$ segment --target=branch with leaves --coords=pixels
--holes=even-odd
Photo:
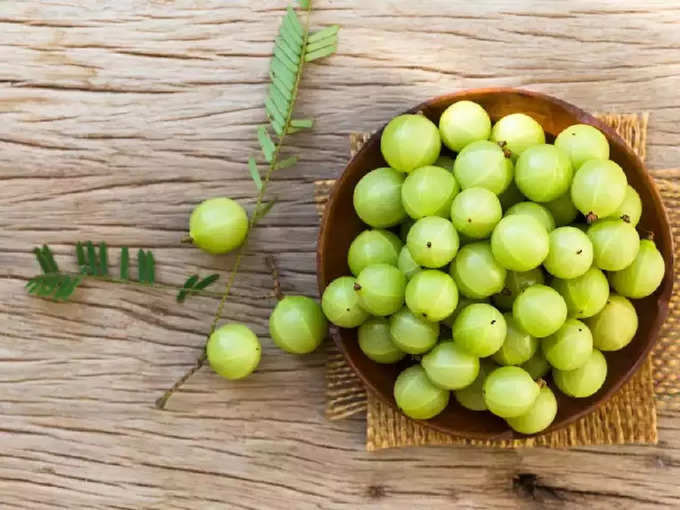
[[[284,143],[288,135],[313,127],[313,118],[293,118],[294,110],[305,63],[311,62],[333,54],[337,48],[337,36],[339,27],[335,25],[310,33],[311,0],[298,0],[299,5],[305,11],[305,18],[303,23],[291,6],[288,7],[282,21],[276,38],[269,72],[270,82],[264,105],[269,124],[257,127],[257,137],[267,166],[263,176],[255,157],[249,157],[247,166],[258,192],[255,208],[250,218],[246,238],[238,251],[218,307],[200,354],[192,367],[173,384],[155,403],[158,408],[163,409],[172,395],[195,373],[202,367],[207,359],[205,345],[223,316],[224,309],[242,261],[249,236],[255,226],[267,213],[273,205],[274,201],[264,202],[268,185],[274,171],[294,166],[298,160],[297,155],[283,155]]]
[[[137,280],[131,279],[129,267],[130,263],[129,248],[125,246],[121,248],[119,267],[119,276],[113,276],[109,270],[109,250],[107,244],[103,242],[96,245],[90,241],[82,243],[78,242],[75,249],[79,273],[67,272],[60,269],[49,246],[45,245],[33,250],[43,274],[32,277],[25,286],[29,294],[56,301],[66,301],[70,299],[80,284],[87,279],[96,280],[119,284],[138,285],[177,291],[177,301],[182,302],[190,295],[204,295],[221,297],[221,293],[204,290],[219,278],[219,274],[212,274],[202,279],[197,275],[190,276],[182,287],[156,282],[155,273],[155,257],[151,251],[140,249],[137,253]]]
[[[42,270],[41,274],[30,279],[26,286],[28,292],[36,296],[57,301],[67,301],[86,279],[177,290],[176,300],[180,302],[193,295],[209,295],[221,298],[201,352],[193,366],[155,402],[158,408],[164,408],[168,400],[207,360],[205,345],[223,316],[224,308],[229,297],[242,261],[248,239],[254,227],[271,209],[276,200],[264,201],[273,172],[291,167],[297,163],[298,155],[282,153],[288,135],[313,127],[314,121],[310,118],[294,118],[293,115],[305,64],[333,54],[337,47],[338,26],[334,25],[312,33],[309,28],[311,9],[311,0],[296,0],[305,13],[304,22],[290,5],[283,16],[275,42],[269,73],[270,81],[264,105],[268,123],[257,128],[257,137],[267,169],[262,172],[254,155],[248,158],[247,167],[258,191],[254,210],[250,216],[245,237],[237,253],[223,292],[219,293],[205,290],[219,278],[216,273],[203,278],[196,274],[189,276],[181,287],[155,282],[155,257],[151,251],[139,250],[137,254],[137,280],[130,277],[130,256],[128,247],[121,247],[118,277],[109,272],[109,251],[106,243],[95,244],[90,241],[76,244],[76,255],[79,272],[69,272],[61,270],[55,260],[52,250],[46,245],[34,250],[36,258]],[[268,261],[276,282],[279,274],[272,261]],[[281,298],[280,285],[275,286],[276,297]]]

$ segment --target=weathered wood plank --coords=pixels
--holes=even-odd
[[[53,245],[60,265],[74,267],[73,245],[76,240],[107,240],[114,262],[121,244],[155,249],[159,280],[180,284],[189,272],[226,272],[232,258],[210,256],[176,243],[186,230],[189,210],[204,197],[226,194],[252,207],[253,186],[244,164],[258,150],[253,128],[264,120],[262,104],[271,45],[285,2],[65,0],[6,2],[0,8],[0,213],[0,320],[4,336],[0,348],[0,506],[11,508],[280,508],[294,503],[296,508],[410,508],[416,505],[475,508],[612,507],[654,508],[677,505],[680,467],[680,413],[665,410],[659,419],[660,445],[569,450],[413,449],[365,453],[362,420],[328,423],[323,416],[323,351],[304,358],[284,355],[266,337],[271,285],[263,257],[276,254],[285,291],[316,295],[314,268],[317,225],[311,182],[336,176],[346,160],[348,132],[375,129],[394,114],[430,96],[464,87],[511,85],[546,91],[594,111],[650,111],[648,162],[651,170],[678,166],[680,141],[677,126],[680,111],[679,8],[666,1],[562,4],[548,1],[412,2],[321,0],[315,2],[314,25],[342,24],[339,51],[333,59],[307,67],[299,110],[318,119],[313,132],[291,138],[303,161],[277,176],[271,191],[280,201],[254,235],[226,320],[247,320],[264,340],[264,357],[255,376],[234,384],[220,379],[207,369],[200,371],[163,413],[153,408],[154,399],[195,360],[217,303],[213,298],[193,297],[180,307],[171,292],[86,283],[71,303],[54,304],[25,296],[22,285],[37,270],[30,249],[43,241]]]

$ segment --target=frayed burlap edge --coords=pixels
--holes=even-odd
[[[661,329],[657,343],[652,353],[654,391],[658,408],[672,407],[676,408],[680,407],[680,270],[680,262],[676,252],[674,271],[675,276],[671,300],[669,304],[668,316]],[[658,171],[655,180],[662,196],[668,213],[675,246],[680,248],[680,169]]]
[[[436,431],[402,415],[367,392],[334,344],[329,343],[327,369],[327,417],[332,420],[342,419],[367,410],[367,450],[404,446],[431,445],[457,445],[490,446],[509,448],[534,446],[565,447],[580,445],[638,443],[657,443],[655,393],[660,405],[667,405],[678,392],[679,382],[677,372],[680,349],[677,339],[680,322],[680,307],[672,301],[669,318],[664,327],[652,361],[648,360],[640,371],[603,407],[562,430],[522,440],[482,441],[468,440]],[[648,114],[598,115],[600,119],[615,128],[639,155],[644,159]],[[680,187],[673,182],[673,177],[680,175],[680,170],[660,172],[663,176],[657,180],[671,217],[674,236],[680,236]],[[318,214],[322,214],[334,180],[315,181],[315,198]],[[350,138],[350,151],[353,156],[371,135],[366,133],[351,133]]]
[[[376,396],[368,395],[367,429],[366,448],[371,451],[385,448],[406,446],[443,445],[478,446],[508,448],[542,446],[556,448],[563,448],[571,446],[634,443],[656,443],[658,439],[652,383],[651,364],[648,360],[641,369],[626,385],[601,407],[571,425],[550,433],[518,440],[470,440],[439,432],[410,419],[383,403]]]

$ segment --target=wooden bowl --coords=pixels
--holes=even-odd
[[[483,106],[494,122],[504,115],[519,112],[528,114],[541,124],[550,140],[565,128],[576,123],[590,124],[601,130],[609,141],[612,159],[624,169],[629,182],[639,193],[643,206],[643,213],[638,228],[641,233],[652,232],[657,246],[666,261],[665,277],[656,292],[645,299],[633,301],[639,315],[639,326],[635,338],[622,350],[605,353],[609,370],[604,385],[594,396],[581,399],[569,398],[557,390],[558,412],[553,424],[544,432],[559,429],[589,413],[609,399],[638,369],[652,349],[662,324],[667,314],[673,279],[673,248],[669,222],[657,188],[638,157],[613,129],[577,107],[555,98],[539,93],[509,88],[471,89],[437,97],[413,108],[406,113],[422,112],[436,124],[442,112],[451,104],[460,100],[472,100]],[[351,274],[346,261],[350,244],[357,234],[366,228],[354,211],[352,199],[354,187],[363,175],[378,167],[387,166],[380,152],[381,130],[373,135],[348,165],[333,189],[324,214],[318,239],[317,266],[318,285],[321,293],[335,277]],[[398,374],[409,362],[392,365],[377,364],[366,357],[358,346],[356,329],[331,327],[331,335],[348,362],[369,390],[396,409],[393,393],[393,384]],[[507,439],[524,436],[511,430],[504,421],[488,412],[474,412],[463,408],[451,397],[450,405],[439,415],[422,423],[444,432],[463,437],[479,439]]]

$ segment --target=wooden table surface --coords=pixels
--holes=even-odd
[[[40,0],[0,2],[0,326],[0,507],[4,509],[103,508],[132,509],[414,508],[677,507],[680,494],[680,412],[659,412],[659,445],[572,449],[567,451],[422,448],[365,453],[363,419],[329,422],[324,417],[324,351],[298,358],[278,351],[267,337],[267,320],[273,301],[257,297],[270,291],[271,282],[263,260],[268,253],[277,256],[285,291],[316,296],[315,247],[317,228],[312,181],[337,176],[347,159],[349,131],[375,129],[391,116],[430,96],[463,88],[500,85],[524,87],[553,94],[592,111],[650,112],[647,162],[652,173],[680,165],[680,9],[676,1],[432,1],[424,2],[317,0],[312,25],[342,24],[338,55],[306,68],[298,112],[318,118],[314,131],[291,138],[304,162],[278,174],[270,190],[280,201],[256,231],[226,313],[227,320],[247,321],[264,340],[262,364],[252,377],[234,384],[203,368],[162,412],[153,401],[195,361],[217,305],[216,298],[200,297],[178,306],[172,292],[87,282],[66,305],[26,296],[22,285],[38,270],[30,249],[43,242],[52,245],[62,266],[74,268],[73,244],[78,240],[108,241],[114,262],[120,245],[154,249],[160,282],[179,283],[193,271],[226,273],[232,258],[209,256],[177,242],[185,233],[189,211],[204,198],[225,194],[252,208],[254,189],[246,168],[246,158],[257,150],[254,128],[264,120],[263,101],[272,42],[286,1],[204,0]],[[538,475],[533,489],[516,481],[522,472]]]

